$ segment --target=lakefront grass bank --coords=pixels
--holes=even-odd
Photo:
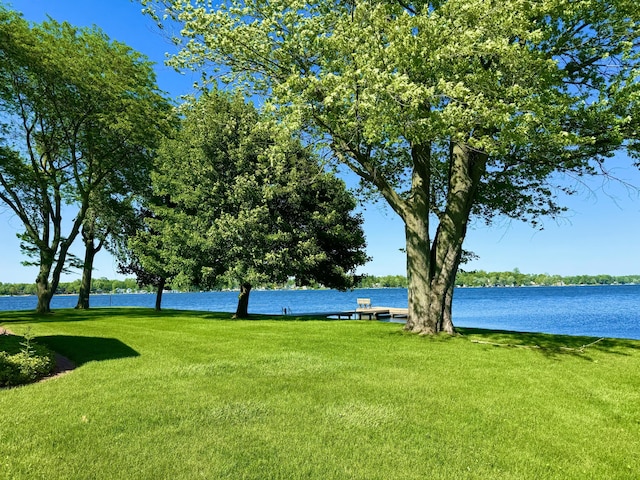
[[[43,478],[150,479],[232,478],[403,479],[414,478],[635,478],[640,468],[640,341],[616,340],[590,338],[469,330],[456,337],[420,337],[403,333],[401,325],[362,321],[331,321],[257,316],[248,321],[231,321],[226,314],[122,308],[86,311],[60,310],[53,315],[40,317],[28,312],[1,312],[0,325],[20,334],[30,328],[37,341],[69,357],[79,366],[71,373],[33,385],[0,391],[0,478],[21,479]]]

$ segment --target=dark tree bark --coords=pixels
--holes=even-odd
[[[61,242],[58,258],[54,260],[54,250],[48,247],[40,250],[40,262],[39,273],[36,279],[37,292],[38,300],[36,310],[37,314],[51,313],[50,303],[58,287],[60,276],[65,266],[68,250],[78,231],[74,228],[71,233],[70,237]]]
[[[82,233],[83,240],[85,244],[85,257],[83,265],[83,273],[79,293],[78,302],[75,308],[78,309],[90,309],[90,298],[92,274],[95,255],[102,249],[103,241],[100,241],[96,247],[92,228],[83,228]]]
[[[49,231],[49,227],[45,226],[43,237],[46,240],[36,242],[40,247],[40,269],[36,280],[38,300],[36,310],[37,314],[50,313],[50,302],[58,287],[61,274],[64,270],[69,249],[79,232],[88,207],[86,194],[83,199],[81,209],[77,215],[68,237],[62,240],[60,232],[62,220],[59,215],[55,215],[53,248],[46,246],[42,246],[42,243],[48,245]],[[60,203],[61,199],[57,196],[57,203]],[[59,251],[56,259],[55,255],[55,251]],[[37,238],[35,232],[32,238]]]
[[[90,244],[86,244],[84,264],[83,265],[83,272],[79,292],[78,301],[75,309],[90,309],[90,295],[93,265],[95,253],[94,249],[93,240]]]
[[[408,289],[408,314],[406,326],[406,330],[418,333],[422,333],[425,328],[435,331],[435,324],[432,325],[429,319],[429,297],[427,293],[430,287],[429,276],[429,249],[428,216],[411,215],[405,218]]]
[[[162,296],[166,283],[166,278],[162,277],[161,277],[157,285],[156,296],[155,307],[155,311],[161,311]]]
[[[414,163],[414,169],[412,175],[411,194],[408,199],[401,199],[391,186],[374,175],[372,179],[394,210],[403,220],[405,224],[408,289],[408,312],[406,330],[422,334],[425,330],[434,330],[433,320],[428,317],[430,309],[428,292],[430,287],[430,245],[429,222],[431,178],[430,164],[431,160],[431,145],[416,144],[412,146],[411,153]]]
[[[240,287],[240,293],[238,297],[238,303],[236,312],[232,318],[240,318],[240,319],[248,317],[248,307],[249,297],[252,285],[246,282],[243,282]]]

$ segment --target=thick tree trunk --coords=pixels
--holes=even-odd
[[[410,199],[401,203],[396,210],[402,217],[405,224],[408,288],[408,314],[405,329],[417,333],[435,333],[433,325],[429,323],[428,315],[429,309],[428,298],[429,284],[430,243],[429,226],[429,214],[431,179],[430,164],[431,158],[430,145],[414,145],[411,150],[414,166]],[[393,196],[388,199],[393,200]]]
[[[433,266],[430,283],[430,317],[435,319],[437,326],[436,331],[443,331],[450,334],[455,333],[452,317],[452,304],[455,282],[455,278],[459,264],[459,257],[453,260],[447,256],[441,261],[432,259],[432,266]],[[433,250],[436,251],[439,247],[455,254],[456,250],[460,255],[462,251],[462,244],[465,234],[463,234],[451,239],[449,245],[442,245],[443,239],[437,235],[434,241]],[[464,230],[466,233],[466,225]]]
[[[166,283],[166,279],[162,277],[157,287],[156,296],[155,307],[155,311],[161,311],[162,296]]]
[[[89,309],[90,305],[90,297],[93,267],[95,256],[102,248],[103,244],[103,240],[99,241],[97,247],[95,243],[94,224],[89,222],[83,226],[82,232],[82,236],[85,247],[85,257],[83,265],[83,273],[79,293],[78,303],[75,308],[78,309]]]
[[[38,275],[36,280],[37,292],[37,302],[36,313],[41,314],[50,313],[50,303],[54,293],[51,288],[47,279],[49,274],[45,277],[42,273]]]
[[[465,237],[470,214],[481,178],[485,171],[487,156],[465,145],[451,142],[449,154],[448,188],[445,209],[439,216],[439,224],[433,242],[430,241],[429,217],[432,213],[432,171],[431,144],[412,144],[411,151],[413,166],[410,194],[405,197],[398,194],[390,183],[376,174],[376,167],[365,154],[356,159],[365,170],[354,169],[364,178],[374,183],[389,204],[405,223],[408,285],[408,315],[405,330],[421,334],[435,334],[442,331],[454,334],[454,328],[451,312],[455,277],[462,253],[462,245]]]
[[[38,275],[36,279],[37,302],[36,311],[39,314],[50,313],[50,303],[54,293],[53,286],[50,284],[49,279],[51,271],[51,264],[52,260],[50,261],[51,256],[41,251],[40,260],[40,267]]]
[[[486,155],[477,152],[465,145],[451,144],[449,182],[446,208],[444,213],[441,217],[431,250],[429,304],[430,309],[429,314],[431,321],[436,323],[436,331],[444,331],[453,335],[454,328],[451,316],[451,311],[455,278],[462,254],[462,247],[466,234],[470,214],[480,180],[485,170],[486,160]]]
[[[432,278],[429,293],[429,317],[436,326],[435,332],[445,332],[451,334],[455,333],[452,316],[452,303],[454,287],[454,280],[457,269],[453,264],[447,264],[442,266],[442,273]]]
[[[469,217],[479,182],[485,169],[486,157],[464,145],[452,144],[450,152],[450,165],[447,203],[432,244],[429,243],[428,224],[424,210],[419,208],[412,208],[411,213],[404,216],[407,235],[407,263],[409,307],[408,319],[406,329],[412,332],[423,334],[433,334],[441,332],[454,333],[454,328],[451,312],[455,277],[462,253],[462,245],[466,234]]]
[[[452,282],[447,290],[445,299],[445,303],[442,321],[442,331],[452,334],[455,332],[454,328],[452,316],[452,303],[454,288],[454,282]]]
[[[66,238],[62,239],[60,232],[62,218],[59,214],[59,207],[55,211],[55,215],[50,211],[51,215],[55,217],[54,225],[55,237],[50,246],[44,247],[39,244],[49,244],[49,226],[45,222],[45,228],[40,241],[35,233],[32,237],[35,243],[39,245],[40,253],[40,270],[36,280],[38,300],[36,309],[36,313],[50,313],[50,302],[58,287],[59,283],[60,277],[65,267],[68,251],[79,232],[88,207],[86,195],[69,234]],[[60,203],[60,196],[56,196],[58,207]]]
[[[238,301],[237,310],[233,317],[234,318],[248,318],[248,307],[249,297],[252,285],[246,282],[243,282],[240,287],[240,293],[238,297]]]

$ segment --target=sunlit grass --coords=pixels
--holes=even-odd
[[[637,478],[640,462],[640,342],[607,339],[581,350],[596,339],[464,329],[460,337],[420,337],[403,333],[401,325],[366,321],[323,321],[257,317],[248,321],[232,321],[227,314],[170,311],[158,314],[145,309],[100,309],[87,312],[61,310],[51,316],[39,317],[22,312],[0,313],[0,323],[19,334],[30,326],[39,341],[64,354],[78,364],[76,371],[41,383],[0,392],[0,478],[19,479],[48,478],[82,479],[303,478],[332,479],[486,478]]]

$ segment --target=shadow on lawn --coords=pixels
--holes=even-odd
[[[589,352],[595,350],[617,355],[629,355],[629,350],[640,350],[640,341],[627,339],[549,334],[529,332],[521,332],[501,330],[491,330],[476,328],[457,328],[458,333],[473,342],[490,346],[514,348],[526,348],[536,350],[547,356],[574,355],[590,361]]]
[[[26,324],[31,323],[46,323],[92,321],[107,319],[114,317],[143,318],[183,318],[190,315],[197,315],[200,319],[213,320],[233,320],[233,312],[217,312],[190,310],[163,309],[158,312],[151,308],[131,307],[102,307],[85,310],[67,309],[57,309],[48,314],[38,314],[33,311],[0,311],[0,325],[8,325],[14,323]],[[271,320],[292,322],[309,321],[339,321],[334,318],[327,318],[321,314],[315,315],[272,315],[250,314],[248,318],[238,319],[236,321],[254,321]]]
[[[78,366],[91,361],[96,361],[127,358],[140,356],[139,353],[119,340],[114,338],[94,337],[59,335],[34,337],[34,341],[49,348],[54,351],[70,359]]]
[[[65,309],[57,309],[47,314],[39,314],[32,311],[8,311],[0,312],[0,324],[26,323],[71,322],[101,320],[111,318],[115,316],[126,316],[132,318],[146,318],[156,316],[177,316],[179,311],[166,311],[156,312],[152,309],[136,307],[104,307],[100,308],[92,308],[87,310]]]

